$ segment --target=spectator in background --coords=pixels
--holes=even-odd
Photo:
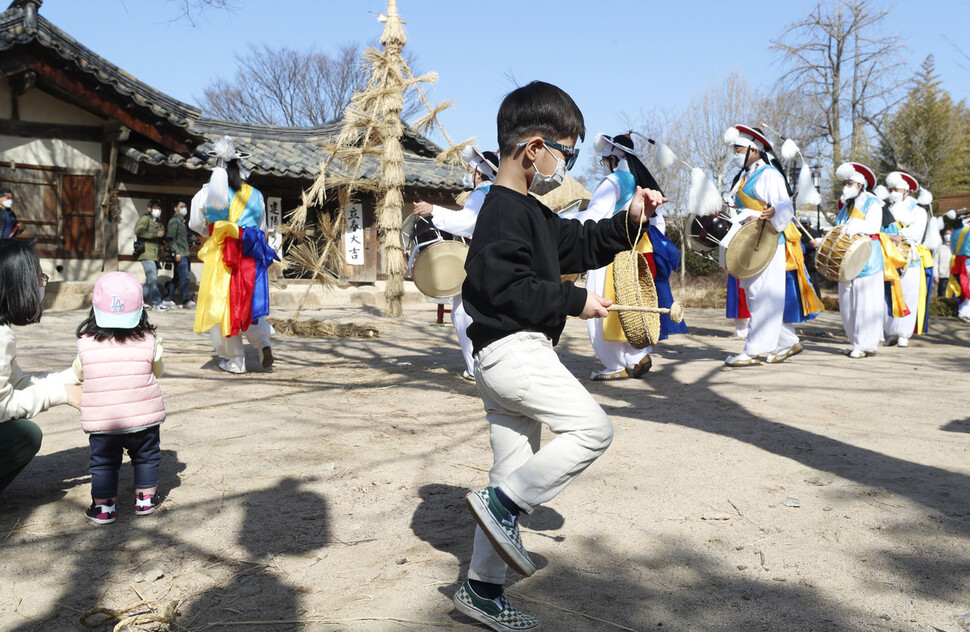
[[[187,211],[187,204],[180,200],[176,205],[174,214],[168,223],[165,237],[174,259],[173,264],[173,279],[167,288],[163,303],[167,308],[175,308],[174,296],[177,287],[183,308],[193,308],[197,305],[192,299],[190,292],[190,246],[186,221]]]
[[[0,189],[0,238],[7,239],[14,238],[18,232],[22,229],[22,225],[18,220],[15,214],[12,210],[13,202],[13,193],[9,188]]]
[[[138,257],[144,269],[146,280],[143,286],[143,295],[146,309],[152,308],[164,311],[168,309],[163,303],[157,280],[157,276],[162,244],[166,233],[160,220],[162,209],[159,200],[149,200],[146,213],[141,216],[136,223],[135,230],[136,239],[144,244],[144,249]]]
[[[944,297],[949,280],[952,255],[950,244],[950,240],[952,232],[952,228],[946,228],[942,233],[942,243],[933,254],[937,284],[937,297]]]

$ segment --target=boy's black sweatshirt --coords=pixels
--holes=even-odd
[[[615,254],[630,248],[625,212],[599,222],[562,219],[535,198],[498,185],[493,185],[481,208],[465,263],[466,277],[462,287],[462,302],[473,321],[467,331],[476,352],[495,341],[520,330],[546,333],[556,345],[569,315],[578,316],[585,306],[587,291],[569,282],[561,282],[561,275],[581,272],[602,267],[612,262]],[[630,221],[630,237],[635,238],[638,225]]]

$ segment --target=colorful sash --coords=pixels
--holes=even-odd
[[[918,261],[922,267],[919,271],[920,277],[919,299],[917,309],[917,315],[914,333],[921,335],[926,333],[928,325],[929,306],[930,298],[929,289],[932,285],[934,263],[930,250],[920,244],[917,248],[919,255]],[[914,271],[909,274],[917,273]]]
[[[800,230],[791,221],[783,232],[786,246],[786,269],[790,282],[786,284],[786,304],[784,321],[789,323],[798,322],[813,318],[824,310],[824,306],[812,285],[806,270]],[[792,292],[787,291],[790,284]]]
[[[961,252],[968,234],[970,234],[970,227],[964,227],[959,235],[956,246],[953,249],[954,254],[951,258],[950,267],[950,275],[945,295],[946,298],[960,298],[963,300],[970,300],[970,278],[968,278],[967,265],[968,256],[964,255],[956,254]]]
[[[885,233],[880,232],[878,236],[882,248],[883,262],[883,273],[887,286],[887,303],[890,310],[890,315],[897,318],[909,315],[910,311],[906,304],[903,296],[902,285],[898,269],[907,266],[907,261]]]
[[[227,240],[236,240],[240,238],[241,230],[236,223],[242,214],[254,189],[244,182],[241,188],[234,196],[228,212],[228,221],[218,221],[210,225],[210,236],[197,254],[204,264],[202,277],[199,288],[195,321],[193,331],[204,332],[216,325],[220,326],[224,335],[231,335],[232,325],[230,306],[230,300],[232,273],[231,269],[239,259],[234,256],[235,245],[230,244],[229,262],[226,261]]]

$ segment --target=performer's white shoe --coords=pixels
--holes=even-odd
[[[803,348],[800,343],[796,343],[788,348],[768,354],[765,358],[766,363],[779,363],[790,357],[802,352]]]
[[[232,359],[223,359],[218,363],[219,368],[227,372],[235,374],[241,374],[246,373],[245,364]]]
[[[609,381],[613,380],[626,379],[630,377],[630,376],[626,368],[613,371],[608,369],[606,369],[592,373],[590,377],[593,381]]]
[[[876,351],[865,351],[857,349],[853,349],[847,354],[849,358],[858,359],[864,358],[876,355]]]
[[[901,347],[908,347],[908,343],[909,339],[907,338],[899,337],[897,341],[898,346]]]
[[[748,356],[745,352],[739,354],[728,356],[724,363],[728,366],[737,367],[760,365],[761,361],[760,358]]]

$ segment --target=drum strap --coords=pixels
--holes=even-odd
[[[810,283],[804,261],[804,254],[801,243],[801,234],[791,221],[786,227],[784,233],[786,248],[786,270],[795,271],[800,296],[801,306],[805,315],[812,314],[817,314],[824,311],[824,306]]]
[[[896,318],[907,316],[910,312],[903,297],[902,284],[898,270],[908,264],[905,258],[891,241],[889,236],[883,233],[879,233],[878,238],[883,249],[884,280],[891,284],[891,315]]]

